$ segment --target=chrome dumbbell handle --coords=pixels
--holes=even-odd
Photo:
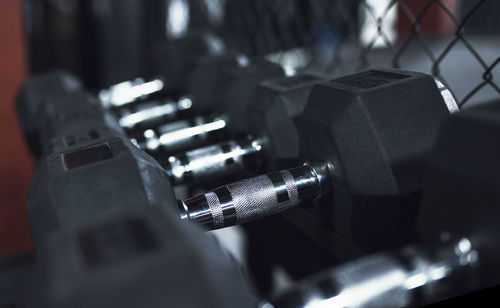
[[[109,88],[100,90],[98,94],[99,99],[104,108],[119,107],[129,104],[138,99],[160,91],[164,88],[164,82],[162,79],[158,78],[146,81],[142,78],[138,78],[133,80],[123,82],[113,85]]]
[[[249,138],[240,140],[231,140],[188,151],[170,157],[164,166],[171,180],[172,184],[176,185],[188,183],[195,183],[199,181],[234,173],[235,171],[244,169],[248,164],[248,162],[258,158],[263,148],[263,144],[262,140]]]
[[[239,181],[225,185],[203,194],[179,202],[181,214],[181,219],[199,223],[211,229],[216,229],[239,224],[252,220],[272,215],[297,205],[303,201],[319,198],[322,194],[322,183],[325,179],[317,172],[318,168],[307,163],[301,167],[283,170]]]
[[[209,141],[211,135],[222,132],[227,126],[228,120],[227,116],[213,115],[207,115],[203,116],[198,116],[190,119],[180,120],[163,124],[154,129],[147,129],[141,134],[131,138],[133,143],[143,150],[155,151],[163,148],[170,152],[181,151],[186,148],[190,148],[198,146],[202,143]]]
[[[166,99],[162,102],[157,103],[156,101],[151,104],[141,104],[136,112],[122,112],[122,116],[118,117],[118,122],[120,126],[129,129],[131,129],[140,124],[154,120],[163,119],[173,119],[180,113],[191,109],[192,105],[192,100],[188,97],[182,97],[178,100]]]

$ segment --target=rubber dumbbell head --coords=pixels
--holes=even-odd
[[[251,296],[237,267],[229,256],[220,249],[216,241],[194,227],[180,224],[177,217],[171,215],[167,212],[152,208],[142,211],[114,211],[114,215],[105,219],[89,218],[86,224],[59,231],[52,234],[39,252],[37,267],[31,282],[33,287],[26,292],[26,307],[48,308],[69,307],[202,307],[234,307],[235,302],[241,307],[255,307],[255,303]]]
[[[94,218],[105,216],[128,209],[140,209],[146,207],[170,208],[175,206],[176,202],[168,177],[162,167],[150,156],[140,150],[128,140],[117,137],[106,138],[101,136],[95,139],[80,139],[77,135],[76,141],[84,140],[68,146],[65,140],[61,140],[53,152],[41,161],[27,194],[27,212],[33,239],[37,247],[42,243],[47,234],[54,230],[67,228]],[[80,133],[86,135],[85,130]]]
[[[270,163],[270,169],[282,168],[286,168],[296,164],[299,153],[299,138],[296,125],[297,119],[301,114],[307,102],[311,90],[314,85],[323,82],[325,79],[310,75],[298,75],[290,77],[285,77],[267,80],[262,82],[256,88],[252,100],[253,100],[248,109],[249,118],[248,122],[251,134],[264,140],[267,147],[265,151],[266,155],[265,161]]]
[[[201,31],[193,31],[183,37],[169,40],[160,45],[156,54],[156,61],[162,76],[164,76],[166,81],[165,86],[169,89],[177,89],[183,87],[186,83],[188,77],[197,66],[198,61],[203,57],[220,55],[226,50],[222,40],[210,33]]]
[[[220,112],[224,112],[231,118],[233,131],[238,132],[247,131],[247,111],[252,105],[252,95],[255,88],[259,83],[265,80],[276,78],[285,76],[283,70],[280,65],[261,59],[253,60],[249,65],[235,68],[226,69],[221,75],[214,90],[214,99],[210,106],[215,110]]]
[[[336,79],[314,87],[302,115],[299,132],[300,138],[300,157],[306,161],[332,162],[332,180],[337,187],[354,194],[365,195],[397,195],[414,191],[421,186],[421,161],[436,142],[439,125],[450,113],[458,110],[454,104],[445,99],[440,87],[431,76],[415,72],[391,70],[373,70]]]
[[[498,236],[499,232],[500,210],[499,202],[500,162],[498,158],[500,154],[500,105],[496,102],[464,111],[448,119],[443,126],[438,143],[428,162],[426,170],[426,178],[423,194],[423,200],[419,220],[419,228],[422,240],[433,245],[443,245],[450,242],[463,240],[463,249],[469,247],[470,251],[474,250],[483,265],[481,275],[487,284],[498,283],[498,275],[500,268],[497,261],[500,254]]]
[[[53,145],[53,139],[58,137],[65,139],[68,144],[75,142],[75,136],[86,130],[90,138],[98,139],[99,135],[99,131],[106,131],[109,135],[113,135],[125,137],[125,133],[119,125],[114,117],[103,109],[95,96],[85,91],[75,91],[71,93],[57,95],[48,99],[41,107],[39,112],[41,127],[39,131],[40,139],[44,149],[49,151]]]
[[[69,73],[62,71],[54,71],[44,74],[34,76],[25,81],[19,91],[16,101],[17,114],[30,150],[36,157],[40,156],[42,151],[40,141],[39,130],[40,126],[38,114],[39,110],[48,98],[57,95],[72,92],[81,89],[81,84],[79,80]]]

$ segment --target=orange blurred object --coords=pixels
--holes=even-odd
[[[0,138],[2,144],[0,152],[0,257],[11,253],[33,249],[26,213],[26,201],[25,194],[32,177],[34,165],[25,145],[14,108],[14,102],[19,86],[26,76],[27,65],[22,16],[22,7],[21,0],[0,0],[0,40],[1,44],[0,53]]]
[[[459,8],[460,0],[446,0],[436,1],[406,0],[402,2],[406,5],[413,15],[415,19],[419,18],[419,15],[423,13],[422,17],[418,22],[421,35],[431,37],[451,35],[456,31],[456,25],[449,13],[455,16],[460,16]],[[411,34],[411,24],[408,18],[399,5],[398,20],[397,28],[400,36],[407,36]]]

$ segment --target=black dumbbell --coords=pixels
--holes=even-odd
[[[198,58],[196,67],[192,70],[188,76],[184,86],[186,93],[189,93],[198,100],[208,100],[203,107],[210,107],[215,99],[216,94],[214,90],[217,86],[217,82],[225,70],[230,69],[235,69],[248,66],[251,62],[250,58],[243,54],[227,52],[222,54],[205,56]]]
[[[321,78],[309,75],[299,75],[291,77],[283,77],[264,81],[257,86],[251,97],[252,103],[248,105],[245,113],[249,119],[239,119],[247,123],[247,137],[232,139],[205,147],[191,150],[169,157],[165,164],[167,171],[171,176],[172,184],[194,183],[219,176],[231,174],[249,166],[258,166],[261,162],[265,162],[268,169],[276,169],[276,167],[288,167],[291,163],[295,164],[298,157],[298,134],[295,124],[305,105],[312,87],[316,84],[325,81]]]
[[[18,94],[16,100],[17,115],[21,124],[21,126],[31,153],[38,157],[40,156],[42,151],[38,131],[40,127],[37,115],[39,107],[48,96],[71,92],[81,88],[81,84],[79,80],[75,78],[71,75],[64,72],[55,71],[47,74],[40,78],[31,78],[25,81]]]
[[[136,78],[136,79],[124,81],[110,86],[110,87],[102,89],[96,93],[104,108],[117,108],[134,103],[138,100],[144,99],[149,97],[152,95],[156,96],[164,92],[165,84],[165,80],[162,78],[154,78],[150,80],[146,80],[142,78]]]
[[[27,210],[30,227],[35,246],[39,246],[48,233],[57,229],[64,229],[89,220],[129,209],[140,209],[146,207],[170,208],[176,201],[166,173],[156,160],[139,149],[129,141],[116,135],[107,127],[81,127],[64,136],[54,138],[52,151],[42,159],[27,193]]]
[[[115,212],[105,219],[90,219],[83,225],[75,226],[51,235],[37,254],[37,264],[24,295],[24,307],[50,308],[71,307],[232,307],[236,304],[241,307],[255,307],[257,303],[245,282],[244,277],[233,259],[221,249],[215,239],[191,226],[181,224],[173,208],[162,210],[152,208],[141,210]]]
[[[427,248],[419,246],[409,246],[395,252],[380,253],[364,257],[322,272],[301,281],[262,305],[276,308],[289,307],[417,307],[438,302],[448,298],[457,296],[479,289],[473,285],[482,279],[475,271],[477,265],[476,260],[470,259],[471,252],[467,250],[468,244],[465,240],[432,248]]]
[[[180,110],[188,110],[192,104],[190,98],[184,97],[175,103],[167,103],[163,105],[158,105],[153,102],[149,102],[138,106],[139,110],[135,112],[126,114],[117,120],[119,125],[111,125],[115,128],[119,126],[126,128],[130,128],[139,123],[160,117],[167,118],[167,123],[155,125],[143,130],[142,134],[136,130],[132,136],[142,148],[154,152],[160,148],[166,148],[168,154],[183,147],[206,144],[215,140],[213,136],[219,136],[226,127],[227,123],[227,117],[209,114],[195,117],[188,119],[170,122],[168,115],[172,116]],[[83,94],[80,90],[74,89],[69,92],[54,96],[39,105],[36,118],[38,123],[36,129],[38,135],[42,135],[41,139],[46,143],[51,139],[55,130],[50,127],[60,127],[66,121],[75,121],[79,116],[83,122],[93,113],[95,119],[105,119],[108,124],[112,123],[112,118],[102,107],[100,103],[87,94]],[[44,76],[34,77],[26,82],[21,93],[36,93],[38,88],[32,86],[42,82],[54,85],[51,79],[54,74],[48,74]],[[17,104],[22,106],[35,105],[36,100],[20,99]],[[56,76],[58,80],[74,79],[68,74],[60,73]],[[142,125],[143,129],[148,125]]]
[[[194,101],[193,107],[202,115],[194,118],[153,126],[149,128],[135,137],[137,143],[156,157],[165,157],[165,151],[155,152],[160,149],[167,149],[166,154],[179,149],[178,145],[188,144],[193,147],[192,142],[196,140],[205,142],[213,138],[207,138],[209,134],[221,136],[220,131],[226,128],[227,122],[231,121],[235,127],[241,117],[239,110],[246,109],[248,104],[252,103],[248,99],[256,85],[263,80],[284,75],[281,66],[262,60],[251,61],[243,56],[226,54],[219,56],[209,56],[198,64],[196,69],[193,73],[191,84],[196,86],[189,87],[188,97]],[[118,120],[122,126],[138,114],[134,114]],[[200,83],[201,78],[211,80],[204,84]],[[148,109],[142,113],[154,113],[154,110]],[[240,109],[234,111],[235,106]],[[233,95],[238,92],[238,96]]]
[[[147,129],[145,124],[140,127],[145,132],[136,136],[138,143],[142,145],[148,150],[153,152],[159,148],[168,148],[169,152],[175,148],[174,143],[183,145],[197,139],[206,139],[207,134],[213,131],[217,132],[226,127],[228,115],[212,115],[208,114],[188,120],[184,120],[172,123],[153,125]],[[225,81],[221,78],[227,89],[220,89],[219,93],[232,92],[236,89],[243,95],[241,99],[231,102],[231,104],[244,106],[255,85],[261,80],[282,74],[282,70],[279,66],[266,61],[256,61],[256,64],[230,69],[233,79]],[[121,108],[121,115],[117,122],[123,127],[129,129],[141,123],[146,122],[150,124],[152,119],[157,119],[175,115],[180,111],[190,109],[193,101],[188,97],[182,97],[175,103],[170,100],[166,103],[159,105],[153,102],[142,104],[134,112]],[[32,85],[45,81],[42,75],[26,82],[20,93],[36,93],[38,88]],[[57,99],[53,97],[42,105],[39,100],[19,99],[17,104],[22,106],[27,105],[33,106],[38,105],[38,110],[46,110],[50,100]],[[209,104],[205,102],[212,101],[208,98],[198,101],[198,109],[209,109]],[[70,99],[66,98],[67,109],[74,107]],[[105,107],[110,107],[109,103],[100,102]],[[60,74],[59,79],[66,78],[66,74]],[[32,130],[40,130],[40,123]],[[124,87],[120,85],[116,92],[120,93],[119,89]],[[224,72],[224,68],[219,68],[220,72]],[[131,91],[127,85],[125,91]],[[62,104],[58,102],[59,108],[62,108]],[[120,96],[116,94],[109,97]],[[34,113],[30,117],[35,118]],[[172,117],[166,120],[172,121]],[[230,116],[236,117],[235,113]]]
[[[308,75],[296,75],[298,76],[273,79],[262,82],[256,89],[246,112],[247,120],[239,119],[240,127],[246,123],[251,138],[242,138],[235,140],[231,140],[199,149],[192,150],[167,158],[166,167],[171,177],[172,182],[176,184],[197,182],[204,179],[211,179],[215,176],[226,175],[243,168],[248,164],[253,165],[257,157],[266,162],[268,169],[287,168],[297,164],[299,148],[299,138],[296,125],[309,96],[311,89],[314,85],[323,82],[321,78]],[[443,98],[452,98],[450,94],[442,84],[436,84],[442,93]],[[390,76],[391,71],[384,71]],[[366,77],[351,77],[361,79]],[[342,88],[336,87],[339,92]]]
[[[498,157],[500,153],[500,106],[497,101],[464,111],[451,117],[444,122],[438,140],[427,161],[425,181],[419,219],[420,246],[408,247],[395,253],[386,253],[369,256],[314,276],[272,300],[273,307],[322,306],[338,304],[342,306],[371,306],[376,304],[386,307],[421,306],[500,284],[498,260],[500,255],[499,236],[500,209],[498,200],[500,179]]]
[[[214,34],[206,31],[192,31],[182,37],[173,39],[166,41],[159,45],[156,51],[155,60],[157,67],[161,74],[166,80],[166,86],[171,89],[177,89],[185,87],[186,82],[192,72],[197,69],[200,59],[208,57],[224,55],[231,52],[226,49],[223,41]]]
[[[424,188],[423,201],[419,221],[419,229],[425,242],[435,246],[461,241],[478,256],[471,255],[467,257],[479,257],[479,265],[478,274],[482,277],[480,285],[484,287],[500,284],[498,259],[500,255],[500,242],[498,226],[500,226],[499,186],[500,180],[500,164],[498,158],[500,154],[500,100],[464,111],[447,121],[443,127],[441,136],[434,152],[430,157],[427,170],[427,178]]]
[[[245,55],[227,52],[221,54],[208,52],[206,55],[190,59],[184,55],[179,58],[173,58],[175,63],[183,66],[188,64],[178,64],[186,61],[190,63],[184,74],[185,81],[181,82],[179,78],[173,78],[174,73],[172,69],[168,69],[166,75],[171,76],[155,79],[145,83],[142,78],[132,81],[127,81],[113,86],[108,89],[101,90],[98,96],[103,103],[107,106],[121,107],[123,105],[135,101],[142,93],[165,87],[172,90],[169,92],[178,92],[189,93],[186,95],[180,96],[178,108],[191,108],[194,96],[196,102],[193,106],[200,113],[205,113],[211,110],[215,96],[214,92],[220,77],[226,69],[240,69],[249,66],[251,62]],[[136,113],[120,112],[120,124],[125,127],[133,127],[138,119],[156,114],[160,117],[162,113],[168,113],[172,108],[176,109],[176,106],[167,106],[163,108],[149,109],[147,104],[140,104],[147,109],[143,112],[141,107]],[[171,41],[169,44],[171,50],[176,49],[181,55],[189,44],[185,45],[184,40],[192,40],[189,38],[183,38]],[[204,45],[207,40],[202,36],[196,39],[201,41]],[[176,79],[175,88],[168,80]]]
[[[217,127],[224,124],[229,121],[231,123],[230,135],[247,128],[246,110],[254,105],[254,101],[250,98],[256,86],[261,82],[265,80],[283,76],[283,69],[278,65],[265,60],[256,60],[240,65],[234,65],[230,61],[227,66],[219,67],[219,58],[210,57],[200,68],[200,72],[201,76],[211,79],[208,85],[190,88],[190,95],[195,102],[194,108],[204,112],[209,111],[214,114],[214,119],[223,120],[209,125],[208,127]],[[139,137],[147,146],[148,142],[151,146],[146,148],[152,151],[167,143],[169,139],[176,139],[171,136],[168,138],[162,136],[163,134],[161,127],[157,127],[145,132],[144,135]],[[191,124],[186,123],[182,128],[186,133],[175,134],[178,136],[189,135],[191,131],[195,132],[199,130]],[[168,156],[163,153],[154,153],[155,157],[161,160],[166,160]],[[208,69],[208,72],[201,73],[205,65]],[[171,125],[165,125],[169,130]],[[211,74],[210,78],[206,74]]]
[[[315,86],[312,90],[302,116],[299,130],[300,142],[300,153],[303,160],[311,162],[300,167],[284,170],[226,185],[199,196],[182,201],[180,205],[182,218],[203,223],[210,228],[218,228],[243,222],[276,213],[296,205],[305,200],[315,199],[329,194],[334,190],[346,191],[354,195],[377,196],[394,196],[407,194],[420,189],[422,180],[421,171],[422,160],[435,142],[439,125],[446,116],[458,109],[451,96],[442,95],[441,91],[449,92],[428,75],[403,71],[386,71],[378,70],[352,75]]]

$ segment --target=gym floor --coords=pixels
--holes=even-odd
[[[22,138],[13,103],[18,88],[25,77],[27,68],[25,48],[25,43],[23,37],[21,0],[1,0],[0,5],[0,40],[1,44],[0,51],[0,139],[2,143],[0,150],[0,257],[13,253],[33,249],[26,216],[25,203],[25,193],[33,174],[34,164],[27,151]]]

